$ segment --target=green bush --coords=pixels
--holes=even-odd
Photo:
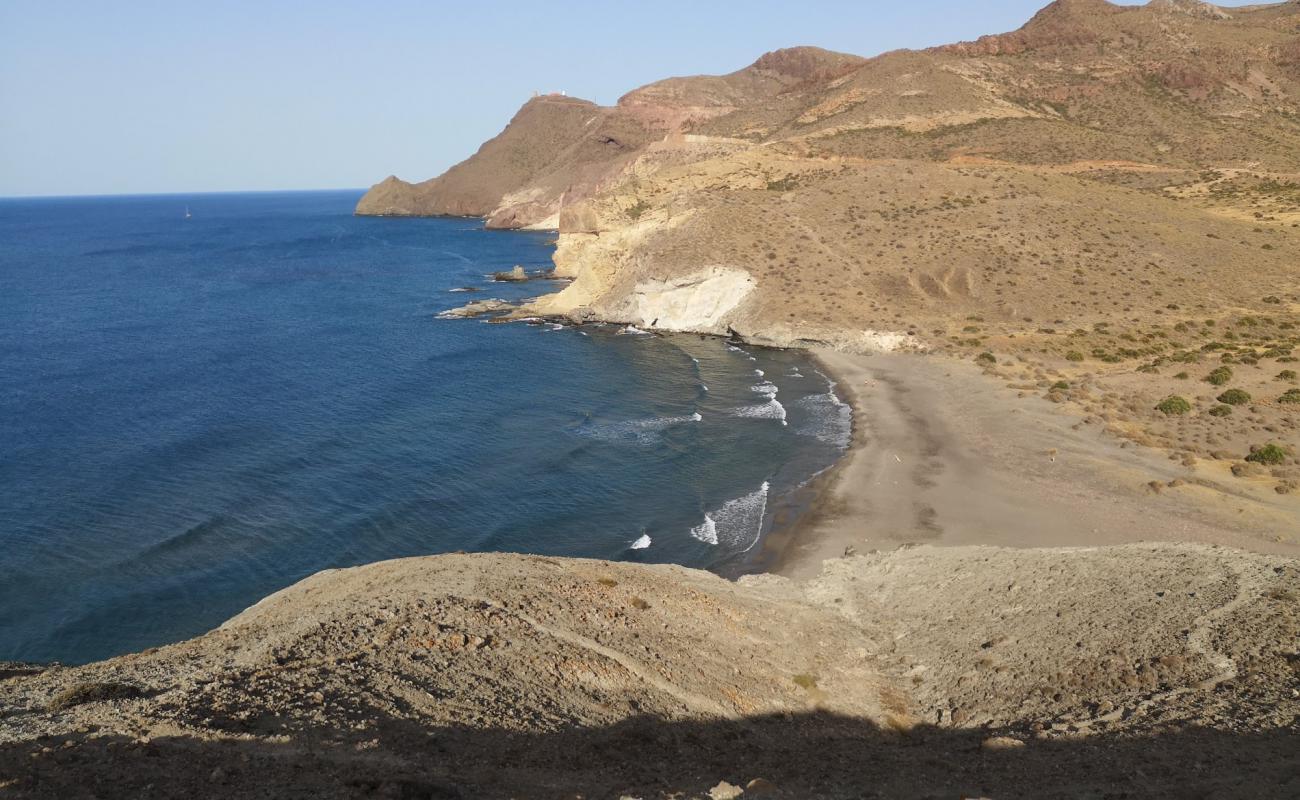
[[[1177,373],[1172,377],[1176,378],[1174,379],[1185,380],[1189,378],[1189,374],[1185,371]]]
[[[1217,405],[1211,408],[1208,412],[1211,416],[1220,417],[1225,417],[1231,415],[1232,411],[1232,407],[1222,403],[1221,405]]]
[[[1243,405],[1250,402],[1251,398],[1250,394],[1243,390],[1234,388],[1226,391],[1218,396],[1219,402],[1231,405]]]
[[[1069,351],[1065,356],[1066,360],[1074,362],[1079,362],[1083,361],[1085,357],[1084,354],[1078,351]]]
[[[1169,416],[1187,414],[1191,409],[1191,405],[1185,398],[1175,395],[1171,395],[1157,404],[1156,409]]]
[[[1297,378],[1297,371],[1288,369],[1280,371],[1274,380],[1281,381],[1295,381]]]
[[[1290,389],[1278,398],[1277,402],[1285,404],[1300,404],[1300,389]]]
[[[1218,386],[1228,383],[1233,378],[1233,372],[1230,367],[1222,366],[1211,371],[1205,380],[1213,385]]]
[[[650,204],[643,200],[638,200],[637,203],[627,209],[627,214],[631,219],[636,220],[651,208]]]
[[[991,353],[986,351],[976,356],[975,361],[982,364],[992,365],[997,363],[996,357]]]
[[[783,192],[792,190],[798,187],[798,183],[794,176],[788,174],[784,177],[777,180],[767,182],[766,188],[771,191]]]
[[[1070,385],[1067,381],[1058,381],[1051,386],[1051,389],[1055,391],[1067,391],[1070,389]]]
[[[1267,465],[1276,465],[1281,464],[1286,460],[1287,452],[1283,447],[1275,444],[1269,444],[1262,446],[1252,446],[1250,454],[1246,457],[1246,461]]]

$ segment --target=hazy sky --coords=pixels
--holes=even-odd
[[[533,90],[559,90],[607,104],[638,85],[672,75],[730,72],[774,48],[807,44],[869,56],[894,48],[932,45],[1017,28],[1046,0],[863,2],[718,2],[714,0],[491,2],[249,2],[0,0],[0,195],[65,194],[362,187],[393,173],[413,181],[430,177],[471,154],[482,141],[497,133]]]

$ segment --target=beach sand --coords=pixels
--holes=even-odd
[[[795,578],[816,575],[825,559],[912,543],[1028,547],[1097,546],[1146,541],[1179,541],[1218,544],[1266,553],[1300,556],[1300,498],[1277,495],[1266,483],[1235,478],[1222,463],[1210,461],[1187,467],[1160,449],[1140,447],[1105,433],[1101,424],[1088,424],[1039,396],[1022,396],[971,363],[917,354],[859,355],[819,349],[814,354],[839,383],[838,390],[854,407],[854,444],[843,460],[815,482],[810,510],[791,528],[774,532],[766,546],[772,570]]]

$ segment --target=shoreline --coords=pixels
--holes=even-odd
[[[852,408],[852,442],[846,454],[803,488],[809,493],[808,509],[787,527],[770,531],[764,542],[763,570],[795,579],[817,576],[826,559],[920,544],[944,546],[1091,547],[1153,541],[1203,543],[1274,555],[1300,556],[1300,508],[1294,500],[1218,481],[1209,467],[1186,467],[1166,457],[1163,451],[1118,440],[1040,397],[1020,397],[974,365],[945,357],[911,353],[854,354],[812,348],[807,351],[836,385],[836,391]]]

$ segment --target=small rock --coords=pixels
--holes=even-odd
[[[741,788],[725,781],[721,781],[709,791],[709,797],[713,800],[733,800],[741,796],[745,792]]]
[[[981,747],[986,750],[995,751],[1009,750],[1023,747],[1026,744],[1021,740],[1010,737],[999,736],[986,739],[981,743]]]
[[[752,779],[745,787],[745,791],[749,793],[756,794],[768,793],[777,791],[777,786],[770,781],[760,777]]]

